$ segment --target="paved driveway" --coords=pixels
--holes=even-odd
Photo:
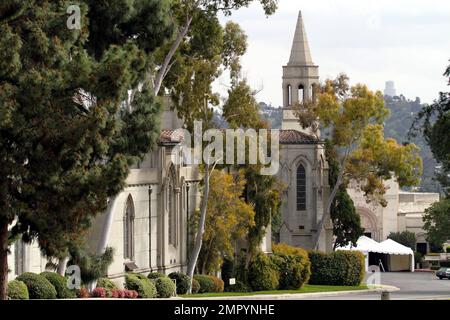
[[[382,284],[398,287],[401,290],[391,293],[391,299],[450,299],[450,280],[447,279],[441,280],[435,277],[434,273],[422,272],[388,272],[380,274],[380,278]],[[322,300],[326,299],[331,300],[380,300],[380,293],[363,293],[361,294],[345,295],[341,296],[329,297],[314,298],[314,300]]]

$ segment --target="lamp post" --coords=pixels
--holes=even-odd
[[[152,271],[152,232],[151,234],[152,228],[152,218],[151,201],[152,191],[152,187],[153,186],[149,185],[148,190],[148,194],[149,198],[148,202],[149,210],[149,234],[148,232],[149,240],[149,269],[151,273]]]

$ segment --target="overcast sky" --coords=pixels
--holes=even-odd
[[[408,98],[420,97],[423,102],[432,102],[438,95],[439,91],[448,90],[445,79],[442,75],[450,60],[450,1],[446,0],[303,0],[280,0],[278,12],[267,19],[258,3],[240,10],[229,17],[222,17],[221,22],[232,20],[240,24],[248,36],[248,50],[243,59],[243,75],[254,89],[261,90],[257,95],[257,99],[277,106],[281,106],[281,85],[282,67],[288,60],[299,9],[301,10],[314,63],[318,65],[321,80],[335,76],[341,72],[347,73],[353,83],[359,82],[367,84],[372,90],[383,90],[386,80],[394,80],[398,95],[402,93]],[[226,92],[225,77],[216,84],[218,90]]]

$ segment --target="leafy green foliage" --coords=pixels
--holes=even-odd
[[[291,290],[300,289],[303,284],[307,283],[311,273],[310,268],[311,264],[309,260],[308,254],[304,249],[289,246],[284,244],[277,244],[272,247],[274,254],[272,257],[272,261],[277,267],[279,274],[279,290]]]
[[[67,279],[60,275],[60,274],[52,272],[43,272],[39,275],[43,276],[52,284],[56,291],[58,300],[59,299],[67,299],[76,298],[76,293],[74,290],[70,290],[67,286]]]
[[[193,294],[198,293],[200,290],[201,289],[200,284],[196,279],[192,279],[192,286],[191,290]]]
[[[28,288],[24,282],[17,280],[13,280],[8,283],[7,294],[7,295],[10,299],[17,300],[28,300],[29,298]]]
[[[391,239],[401,244],[410,248],[414,251],[415,250],[417,241],[415,233],[408,231],[405,231],[401,232],[392,232],[388,235],[388,239]]]
[[[311,263],[311,276],[308,284],[323,285],[359,286],[364,278],[365,271],[365,263],[364,256],[361,252],[353,251],[338,251],[327,254],[321,252],[313,251],[308,253]]]
[[[219,293],[224,291],[224,282],[223,280],[218,278],[218,277],[212,275],[208,275],[209,278],[213,281],[214,285],[213,293],[214,292]]]
[[[16,280],[21,281],[27,286],[30,299],[57,299],[57,293],[54,287],[44,276],[28,272],[26,272],[17,277]]]
[[[166,275],[162,273],[158,272],[151,272],[153,273],[149,273],[147,276],[148,279],[157,279],[162,277],[166,277]]]
[[[201,275],[197,274],[198,275],[194,275],[194,279],[197,281],[200,286],[200,288],[198,291],[198,293],[203,293],[214,292],[215,288],[215,284],[214,282],[209,276],[205,275]]]
[[[242,196],[246,183],[243,172],[239,170],[236,174],[231,174],[224,171],[215,170],[212,174],[210,180],[210,190],[208,198],[208,205],[203,240],[205,244],[200,251],[198,264],[199,266],[199,271],[203,274],[213,273],[219,270],[225,256],[232,256],[234,253],[234,245],[236,241],[245,237],[246,233],[250,227],[254,226],[254,219],[255,213],[251,205],[245,202]],[[193,219],[199,220],[198,212]]]
[[[262,253],[258,253],[251,262],[249,267],[248,278],[249,284],[254,292],[255,291],[274,290],[278,288],[279,284],[279,279],[280,275],[277,269],[277,267],[266,254]]]
[[[114,253],[113,248],[108,247],[102,255],[96,255],[89,252],[85,246],[81,245],[82,246],[71,246],[69,250],[71,258],[69,264],[73,265],[77,265],[80,267],[82,282],[87,283],[98,279],[107,275],[107,270],[113,261]]]
[[[418,114],[411,128],[410,134],[414,136],[418,132],[422,132],[427,142],[430,147],[434,157],[442,166],[437,173],[437,177],[448,197],[450,193],[450,138],[448,133],[450,130],[450,92],[441,92],[438,99],[433,104],[425,106]],[[444,76],[448,78],[448,82],[450,86],[450,65],[445,71]]]
[[[250,292],[252,291],[250,287],[244,283],[240,281],[235,281],[237,282],[233,285],[230,285],[225,288],[225,291],[228,292]]]
[[[158,298],[169,298],[174,295],[177,289],[175,283],[168,277],[161,277],[156,279],[155,284],[156,289]]]
[[[435,203],[430,207],[425,210],[425,214],[423,218],[424,224],[423,228],[427,233],[428,239],[434,246],[442,248],[442,244],[447,241],[450,237],[450,199],[445,199]]]
[[[361,220],[359,215],[356,211],[353,201],[347,192],[346,188],[342,184],[339,188],[336,194],[330,209],[330,215],[333,225],[333,234],[335,237],[334,247],[345,246],[351,243],[355,246],[359,237],[363,235],[364,230],[361,226]],[[325,149],[325,153],[329,168],[328,175],[329,173],[329,185],[333,188],[337,182],[340,170],[339,164],[336,158],[336,152],[329,140],[326,140]]]
[[[125,288],[129,290],[133,290],[137,292],[138,292],[140,298],[156,298],[157,296],[157,291],[154,283],[148,279],[146,278],[138,278],[136,275],[132,274],[126,274],[125,279]]]
[[[189,288],[190,278],[190,277],[182,273],[178,272],[173,272],[168,275],[168,277],[176,281],[176,290],[177,294],[186,294]]]
[[[49,257],[66,257],[68,245],[84,238],[93,217],[107,208],[107,199],[122,190],[131,165],[142,158],[155,144],[159,133],[158,120],[161,106],[148,87],[148,75],[155,48],[161,46],[174,29],[169,14],[171,1],[165,0],[125,0],[103,1],[85,0],[77,1],[81,11],[81,30],[69,30],[66,25],[68,16],[65,11],[72,3],[67,0],[41,1],[19,1],[9,0],[0,2],[1,21],[0,26],[0,176],[5,177],[0,182],[0,229],[18,219],[11,231],[13,235],[21,235],[24,241],[36,240],[44,254]],[[4,298],[5,278],[2,273],[0,298]],[[132,100],[129,95],[132,90],[135,94]],[[1,242],[1,250],[8,250]],[[140,84],[145,84],[141,90],[137,90]]]
[[[113,295],[112,294],[113,290],[117,290],[119,289],[117,285],[111,280],[107,278],[99,278],[97,281],[96,287],[103,288],[106,290],[107,294],[109,297]]]

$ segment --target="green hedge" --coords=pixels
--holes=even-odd
[[[151,272],[153,273],[149,273],[147,277],[149,279],[157,279],[162,277],[166,277],[166,275],[162,273],[158,272]]]
[[[200,290],[200,285],[198,281],[194,278],[193,280],[192,278],[192,287],[191,292],[194,294],[198,293]]]
[[[329,254],[313,251],[309,253],[309,258],[311,262],[311,276],[308,284],[321,285],[359,286],[364,278],[365,266],[364,256],[361,252],[353,251],[337,251]]]
[[[235,281],[237,282],[233,285],[230,285],[225,288],[225,291],[228,292],[251,292],[251,288],[244,283],[240,281]]]
[[[157,291],[155,286],[149,279],[145,278],[146,277],[140,279],[136,274],[127,274],[125,277],[125,288],[129,290],[133,290],[137,292],[140,298],[153,298],[157,297]]]
[[[158,298],[169,298],[175,294],[176,290],[176,286],[174,282],[168,277],[160,277],[155,280],[155,285],[157,292]]]
[[[188,290],[190,282],[190,277],[182,273],[178,272],[173,272],[168,275],[169,277],[170,278],[176,281],[177,293],[178,294],[186,294]]]
[[[276,265],[280,275],[279,285],[279,289],[284,290],[293,290],[300,289],[303,284],[307,283],[311,274],[311,265],[307,251],[301,248],[291,246],[284,244],[274,244],[272,248],[274,254],[271,258],[273,263]]]
[[[74,290],[70,290],[67,286],[67,279],[65,278],[61,275],[57,273],[51,272],[42,272],[41,275],[43,276],[52,284],[56,291],[58,300],[59,299],[72,299],[76,298],[76,293]]]
[[[29,298],[28,288],[24,282],[17,280],[13,280],[8,283],[7,292],[7,297],[11,299],[18,300],[28,300]]]
[[[224,290],[224,281],[215,276],[209,275],[207,276],[213,281],[214,285],[214,287],[213,292],[218,293],[223,292]]]
[[[209,293],[214,292],[215,288],[215,284],[214,282],[209,276],[205,275],[194,275],[194,279],[199,283],[200,287],[198,293]]]
[[[258,253],[255,257],[251,262],[249,268],[248,274],[248,278],[249,284],[254,291],[276,290],[279,285],[279,273],[277,267],[267,255],[263,253]]]
[[[43,276],[35,273],[26,272],[17,277],[16,280],[24,282],[28,289],[30,299],[57,299],[57,294],[56,290],[52,284]]]

